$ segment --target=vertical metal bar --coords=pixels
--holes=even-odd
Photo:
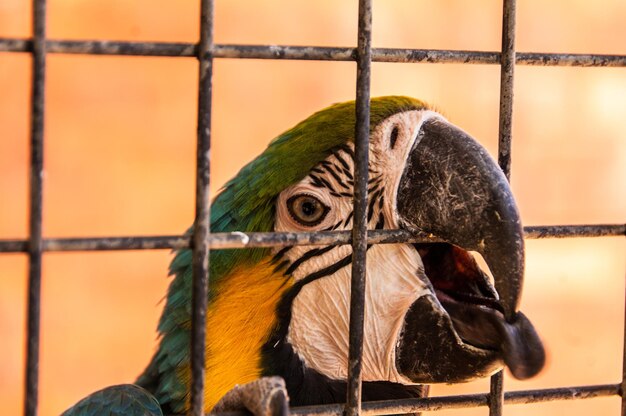
[[[625,300],[624,305],[625,309],[624,314],[625,314],[624,327],[623,350],[623,369],[621,385],[620,389],[621,401],[621,415],[626,416],[626,293],[625,296]]]
[[[198,50],[199,68],[197,143],[196,200],[196,208],[193,241],[192,325],[191,348],[191,377],[190,395],[191,415],[200,416],[204,414],[205,355],[206,329],[206,313],[208,298],[209,260],[210,206],[209,202],[210,166],[211,101],[212,97],[212,71],[213,63],[212,59],[213,37],[213,0],[202,0],[200,26],[201,37]]]
[[[501,71],[500,99],[499,134],[498,161],[500,166],[508,179],[510,179],[511,159],[511,138],[514,86],[515,48],[515,16],[516,4],[515,0],[504,0],[502,34]]]
[[[489,408],[489,416],[498,416],[502,414],[502,410],[504,399],[503,374],[502,370],[492,376],[490,380]]]
[[[40,334],[41,279],[42,259],[42,211],[43,189],[43,151],[45,87],[46,49],[46,0],[33,0],[33,33],[32,80],[31,113],[30,197],[29,226],[29,248],[28,312],[27,323],[27,353],[26,366],[24,415],[33,416],[37,415],[38,405],[39,360]]]
[[[367,190],[369,155],[370,94],[371,40],[372,15],[371,0],[359,0],[358,42],[357,49],[357,74],[355,144],[354,219],[352,234],[353,242],[350,313],[349,356],[347,394],[345,414],[349,416],[355,416],[361,414],[361,379],[363,343],[367,240]]]
[[[515,14],[516,6],[515,0],[504,0],[503,5],[501,68],[500,101],[498,158],[498,162],[506,177],[510,180],[511,158],[511,140],[514,87],[515,45],[515,28],[516,18]],[[490,416],[501,416],[504,398],[503,371],[499,372],[492,376],[490,384],[489,411]]]

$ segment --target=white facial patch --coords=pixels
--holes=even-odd
[[[406,312],[416,299],[429,292],[424,282],[418,275],[423,273],[421,261],[415,250],[406,245],[377,245],[368,250],[367,265],[363,362],[362,372],[364,381],[388,381],[406,384],[412,384],[409,380],[398,373],[395,365],[397,340],[403,324]],[[347,375],[351,266],[347,265],[332,275],[314,281],[304,286],[292,304],[292,316],[287,340],[307,366],[332,379],[346,379]]]
[[[347,373],[351,267],[348,261],[352,247],[345,245],[329,247],[295,246],[283,252],[282,258],[288,260],[287,270],[296,281],[308,278],[323,271],[324,276],[305,284],[294,300],[287,339],[306,366],[333,379],[347,379]],[[398,373],[395,363],[396,347],[407,311],[418,298],[430,292],[419,254],[410,244],[385,244],[372,246],[368,251],[367,260],[363,365],[363,381],[387,381],[411,384],[409,380]],[[316,166],[306,178],[283,191],[278,198],[275,231],[304,231],[343,230],[352,228],[353,144],[349,143],[333,152],[327,159]],[[399,227],[396,206],[397,190],[408,156],[416,141],[422,123],[429,118],[442,116],[430,110],[416,110],[396,114],[381,122],[371,134],[368,192],[369,229],[379,228],[394,229]],[[321,221],[312,226],[305,223],[289,203],[303,195],[312,198],[327,209]],[[310,207],[301,214],[304,219],[314,209]]]

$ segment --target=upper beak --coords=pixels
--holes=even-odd
[[[409,230],[428,232],[466,250],[477,251],[483,256],[492,274],[506,320],[512,322],[517,314],[524,272],[524,247],[523,232],[518,211],[508,181],[499,167],[482,146],[466,133],[436,115],[423,123],[408,157],[398,188],[397,207],[401,225]]]

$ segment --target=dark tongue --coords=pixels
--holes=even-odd
[[[511,323],[507,322],[501,312],[485,306],[456,301],[446,296],[441,296],[440,300],[453,322],[454,328],[464,342],[480,348],[495,350],[501,352],[505,363],[515,378],[524,379],[534,376],[542,369],[545,362],[545,352],[542,344],[533,326],[523,313],[518,312]]]

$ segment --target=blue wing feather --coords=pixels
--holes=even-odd
[[[156,398],[144,389],[136,385],[128,384],[107,387],[88,396],[69,409],[64,412],[61,416],[94,416],[98,415],[117,416],[163,416],[162,410]]]

